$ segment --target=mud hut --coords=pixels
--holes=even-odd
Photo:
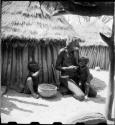
[[[2,26],[1,30],[2,36],[2,42],[1,46],[2,50],[2,80],[2,85],[9,84],[10,87],[19,90],[23,89],[28,72],[27,66],[30,59],[30,57],[38,63],[42,69],[39,78],[39,82],[41,83],[45,82],[50,83],[55,82],[54,79],[52,69],[52,63],[55,67],[55,64],[58,52],[61,47],[65,46],[65,42],[67,38],[68,34],[69,35],[75,36],[76,34],[72,28],[72,26],[65,20],[63,16],[54,17],[50,17],[45,9],[46,8],[40,8],[39,2],[33,2],[29,7],[29,2],[27,1],[20,2],[18,1],[15,1],[11,2],[3,3],[2,10]],[[59,76],[59,72],[57,70],[56,72],[57,76]]]

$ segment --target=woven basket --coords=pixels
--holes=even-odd
[[[51,84],[43,83],[42,85],[41,83],[38,87],[38,93],[43,97],[52,97],[56,95],[57,93],[57,87],[56,86]]]

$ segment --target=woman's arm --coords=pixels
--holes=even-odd
[[[59,52],[58,56],[57,57],[56,64],[55,68],[60,71],[64,71],[66,67],[62,67],[63,58],[64,54],[63,56],[64,52],[63,50],[65,49],[61,49]]]

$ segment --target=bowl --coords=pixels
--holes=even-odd
[[[57,86],[53,85],[54,84],[43,83],[41,84],[39,84],[38,87],[38,93],[43,97],[51,97],[56,96],[57,92]]]
[[[100,71],[101,70],[99,66],[95,67],[95,69],[96,71]]]

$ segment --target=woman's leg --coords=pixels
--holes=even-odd
[[[75,98],[81,101],[85,99],[85,95],[81,89],[79,87],[73,80],[69,79],[68,81],[67,79],[68,89],[73,92]]]
[[[28,77],[27,80],[27,86],[29,89],[31,93],[34,98],[38,98],[39,96],[40,95],[36,94],[33,88],[33,82],[31,77]]]

